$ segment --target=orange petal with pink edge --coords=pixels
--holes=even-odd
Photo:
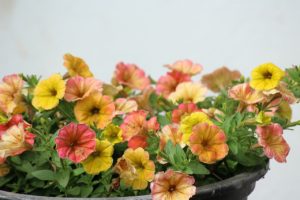
[[[249,83],[241,83],[243,84],[239,84],[231,88],[228,92],[229,97],[234,99],[238,101],[241,101],[247,104],[253,104],[257,103],[261,101],[265,98],[261,91],[257,91],[255,90],[250,87]]]
[[[138,106],[135,100],[131,100],[124,98],[119,98],[115,100],[116,112],[115,114],[117,115],[120,114],[124,114],[135,111],[138,109]]]
[[[178,71],[182,73],[187,74],[192,76],[197,74],[201,72],[203,68],[202,65],[195,63],[194,64],[191,60],[185,59],[186,60],[181,60],[177,61],[174,63],[170,65],[166,65],[164,66],[172,70]]]

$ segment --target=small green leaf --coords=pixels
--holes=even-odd
[[[32,175],[33,176],[41,180],[53,180],[55,179],[55,175],[53,171],[49,170],[37,170],[39,171],[35,171],[31,173]]]
[[[87,197],[92,193],[93,189],[93,187],[88,185],[84,186],[83,185],[80,189],[80,194],[81,192],[80,196],[83,197]]]
[[[210,174],[209,170],[202,164],[198,161],[194,160],[195,161],[191,161],[188,166],[188,168],[190,168],[193,174],[197,174],[204,175]]]
[[[235,155],[237,155],[238,151],[238,145],[237,141],[233,140],[229,140],[231,141],[228,141],[228,145],[231,152]]]
[[[79,186],[75,186],[75,187],[70,188],[65,192],[68,194],[74,196],[78,196],[81,192],[81,188]]]
[[[70,171],[66,169],[62,169],[60,170],[55,174],[55,178],[58,183],[63,187],[65,188],[68,184],[70,176]]]
[[[82,168],[77,168],[72,171],[72,172],[74,176],[78,176],[85,172],[84,168],[80,167]]]

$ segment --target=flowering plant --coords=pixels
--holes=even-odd
[[[251,170],[256,167],[266,167],[268,160],[273,158],[279,162],[285,162],[290,149],[283,135],[283,130],[300,124],[300,121],[291,121],[292,110],[290,105],[299,101],[300,93],[300,68],[296,66],[283,70],[271,63],[262,64],[253,70],[250,79],[245,78],[237,71],[232,71],[224,67],[202,77],[201,81],[193,81],[192,77],[202,72],[202,66],[189,60],[183,60],[165,66],[170,70],[156,81],[146,75],[144,71],[134,64],[118,63],[110,85],[96,79],[86,63],[80,58],[67,54],[64,57],[64,65],[67,70],[65,75],[55,74],[45,79],[41,79],[34,75],[26,76],[22,74],[16,74],[5,76],[0,84],[0,189],[9,191],[39,195],[54,196],[106,197],[151,194],[153,199],[189,199],[194,195],[198,186],[220,181],[242,172]],[[207,89],[217,92],[217,95],[206,97]]]

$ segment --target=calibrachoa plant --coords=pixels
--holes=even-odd
[[[202,71],[202,66],[189,60],[183,60],[167,65],[168,72],[156,81],[135,64],[117,63],[111,83],[105,83],[95,78],[85,61],[70,54],[65,54],[63,64],[67,71],[64,75],[54,74],[44,79],[33,75],[16,74],[5,76],[0,84],[0,189],[8,191],[38,195],[52,196],[85,197],[107,197],[151,194],[154,200],[183,200],[191,198],[196,192],[196,187],[220,181],[245,171],[250,171],[258,167],[266,167],[269,159],[274,159],[280,163],[285,162],[290,150],[289,146],[284,138],[283,130],[300,124],[300,121],[291,121],[292,111],[290,105],[299,102],[300,94],[300,67],[294,66],[284,71],[272,63],[266,63],[254,68],[250,79],[245,78],[237,71],[232,71],[224,67],[202,77],[201,82],[194,77]],[[218,94],[211,96],[205,96],[209,89]]]

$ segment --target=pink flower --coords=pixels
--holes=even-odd
[[[182,72],[176,71],[171,71],[173,72],[168,72],[165,76],[161,76],[158,81],[156,87],[156,91],[157,93],[162,95],[166,98],[173,92],[175,91],[178,84],[183,82],[187,82],[191,81],[191,77],[189,75],[181,73]]]
[[[153,181],[150,186],[152,197],[153,200],[187,200],[191,198],[196,192],[196,187],[192,185],[196,182],[195,181],[194,177],[188,175],[180,172],[176,172],[170,169],[165,172],[160,172],[156,174]]]
[[[30,123],[29,125],[25,120],[24,122],[22,115],[18,114],[17,115],[13,115],[10,120],[6,123],[4,124],[0,124],[0,138],[1,140],[1,135],[5,133],[6,129],[7,130],[11,127],[15,125],[20,125],[18,124],[23,123],[23,125],[24,129],[28,129],[26,128],[30,127]]]
[[[138,110],[130,113],[125,117],[124,121],[120,127],[122,130],[122,136],[124,140],[129,141],[128,146],[129,144],[129,148],[131,148],[135,149],[139,147],[141,147],[145,148],[148,144],[144,142],[145,140],[143,139],[147,138],[148,132],[153,131],[157,131],[159,128],[159,124],[157,121],[156,117],[153,117],[147,121],[146,118],[148,113],[147,112],[142,110]]]
[[[263,100],[264,98],[263,94],[259,91],[257,91],[251,88],[249,83],[242,83],[244,84],[240,84],[236,85],[233,87],[228,91],[229,97],[230,97],[238,101],[241,101],[249,105],[257,103]]]
[[[144,71],[137,66],[133,64],[125,64],[122,62],[121,62],[117,64],[114,76],[115,81],[119,84],[122,84],[127,86],[133,89],[138,89],[142,90],[149,86],[150,84],[150,79],[147,77],[146,76]]]
[[[66,158],[70,159],[73,163],[78,163],[86,159],[91,153],[95,151],[96,145],[96,135],[94,131],[90,129],[87,125],[83,124],[76,124],[72,122],[70,124],[66,126],[61,129],[60,130],[56,139],[55,138],[56,147],[60,158]]]
[[[138,105],[135,100],[131,100],[124,98],[119,98],[115,100],[115,106],[116,108],[115,115],[124,114],[135,111],[138,109]]]
[[[200,111],[202,110],[200,109],[198,109],[197,105],[193,103],[183,103],[177,106],[179,107],[175,109],[172,112],[172,121],[175,123],[180,123],[181,119],[189,114],[193,112]]]
[[[280,125],[275,123],[267,126],[258,126],[256,130],[257,133],[259,137],[258,144],[264,148],[264,152],[266,156],[270,159],[274,157],[276,161],[281,162],[286,162],[286,158],[288,155],[290,150],[289,146],[285,140],[282,135],[283,134],[283,130],[281,126]]]
[[[65,97],[64,95],[65,100],[69,102],[74,101],[80,100],[85,98],[89,96],[91,93],[96,92],[101,92],[102,90],[102,83],[99,81],[93,78],[84,78],[80,76],[76,76],[71,78],[67,81],[66,86]]]
[[[182,73],[187,74],[192,76],[197,74],[201,72],[203,68],[202,65],[195,63],[194,64],[191,60],[185,59],[186,60],[181,60],[177,61],[171,65],[165,65],[165,67],[169,68],[169,69],[178,71]]]

